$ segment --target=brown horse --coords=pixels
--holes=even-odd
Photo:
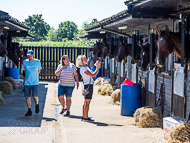
[[[148,43],[144,44],[142,44],[144,45],[140,44],[141,50],[142,48],[140,56],[141,58],[141,70],[144,71],[145,71],[149,63],[149,45]]]
[[[156,59],[156,63],[157,65],[161,65],[162,63],[162,66],[165,62],[165,60],[173,51],[180,59],[181,57],[181,37],[180,33],[176,33],[170,32],[168,27],[167,24],[165,27],[165,31],[161,31],[158,27],[157,30],[157,31],[159,35],[157,42],[158,52],[157,50]],[[186,40],[186,43],[185,43],[187,48],[185,50],[186,57],[189,57],[189,50],[187,45],[189,45],[189,41]]]
[[[132,54],[132,45],[131,44],[127,44],[127,41],[125,41],[123,45],[120,41],[120,43],[119,50],[117,60],[117,62],[121,62],[123,60],[128,56],[132,56],[131,52]]]
[[[97,57],[101,57],[102,55],[101,56],[102,50],[102,43],[101,43],[97,41],[96,40],[96,44],[94,44],[93,55],[95,55],[95,60],[97,60]],[[98,54],[99,54],[99,55],[98,56]]]
[[[1,41],[0,42],[0,55],[1,57],[5,57],[8,53],[7,49],[5,48]]]
[[[18,45],[17,43],[16,48],[16,50],[14,46],[16,45],[14,45],[15,43],[13,43],[13,49],[12,50],[8,50],[8,55],[9,59],[11,59],[16,65],[17,67],[18,65],[19,59],[18,61],[19,56],[23,55],[24,53],[23,49],[22,51],[21,49]]]

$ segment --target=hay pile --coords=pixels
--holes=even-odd
[[[100,86],[101,84],[101,79],[103,78],[100,77],[96,79],[94,83],[95,86]]]
[[[120,89],[116,89],[111,95],[111,102],[110,100],[109,104],[113,104],[120,105],[120,101],[121,91]]]
[[[104,84],[99,87],[97,93],[98,91],[98,94],[102,95],[106,95],[111,96],[111,95],[113,92],[113,88],[111,84],[104,82],[106,83],[102,83]]]
[[[168,143],[182,143],[187,142],[189,143],[190,141],[190,122],[186,122],[179,124],[174,127],[170,133],[170,138],[165,142]]]
[[[5,94],[12,94],[12,84],[10,82],[6,81],[1,81],[0,84],[0,91],[4,92],[2,93]]]
[[[24,76],[20,74],[19,77],[19,79],[25,79],[25,77]]]
[[[162,127],[162,114],[160,110],[156,108],[148,107],[144,107],[137,109],[135,113],[134,112],[135,121],[135,125],[136,125],[143,128],[152,127]]]
[[[1,91],[0,94],[0,105],[4,105],[5,104],[4,99],[1,94]]]
[[[13,89],[17,89],[17,86],[15,80],[11,77],[6,77],[5,76],[4,81],[7,81],[12,84]]]

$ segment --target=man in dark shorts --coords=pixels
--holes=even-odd
[[[32,96],[35,103],[36,104],[35,111],[36,114],[40,112],[39,107],[38,101],[38,97],[39,79],[39,74],[42,68],[41,69],[41,65],[40,60],[36,59],[34,59],[34,54],[33,50],[28,50],[27,53],[28,59],[24,60],[23,63],[23,69],[22,69],[25,73],[26,74],[25,78],[24,91],[24,96],[26,97],[26,101],[28,109],[27,114],[26,112],[25,116],[30,116],[32,115],[31,106],[31,94],[32,92]]]

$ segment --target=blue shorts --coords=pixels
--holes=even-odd
[[[24,97],[31,97],[31,91],[32,93],[33,98],[34,97],[38,97],[38,92],[39,86],[37,85],[33,85],[29,86],[24,86]]]
[[[58,96],[61,96],[66,95],[66,97],[72,97],[72,93],[74,89],[74,86],[64,86],[58,85]]]

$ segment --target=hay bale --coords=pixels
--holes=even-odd
[[[101,84],[101,77],[100,77],[96,79],[94,83],[95,86],[100,86]]]
[[[19,79],[25,79],[25,77],[24,76],[20,74],[19,77]]]
[[[15,80],[11,77],[6,77],[5,76],[4,81],[7,81],[12,84],[13,89],[17,89],[17,86]]]
[[[0,105],[4,105],[5,104],[4,99],[1,94],[1,91],[0,94]]]
[[[113,90],[113,88],[111,84],[104,84],[99,87],[97,93],[98,91],[98,94],[102,95],[106,95],[110,96],[112,94]]]
[[[109,103],[113,104],[120,105],[120,101],[121,91],[120,89],[116,89],[111,95],[111,101]]]
[[[143,128],[152,127],[162,127],[162,114],[160,110],[156,108],[148,107],[144,107],[137,109],[135,113],[134,112],[135,121],[135,125],[136,125]]]
[[[179,143],[190,142],[190,122],[186,122],[179,124],[174,127],[170,133],[170,138],[165,142],[168,143]]]
[[[1,81],[0,84],[0,91],[4,92],[2,93],[5,94],[12,94],[12,84],[10,82],[6,81]]]

